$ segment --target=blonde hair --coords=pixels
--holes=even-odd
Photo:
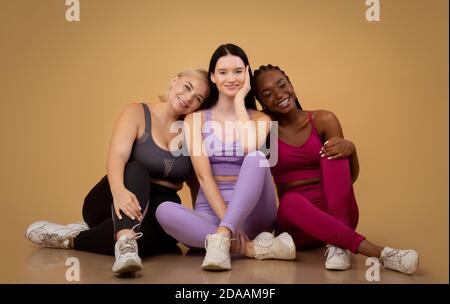
[[[204,81],[208,84],[209,84],[209,77],[208,73],[205,69],[199,68],[190,68],[185,70],[184,70],[176,74],[176,77],[179,78],[187,76],[192,76],[200,79]],[[159,97],[161,101],[165,101],[171,88],[170,86],[164,95],[160,95]]]

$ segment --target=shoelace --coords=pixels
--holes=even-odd
[[[324,256],[328,256],[329,251],[331,256],[328,258],[331,258],[336,255],[337,255],[341,258],[344,258],[345,254],[345,251],[341,248],[334,246],[329,246],[324,255]]]
[[[214,247],[218,247],[221,251],[225,251],[225,245],[226,239],[225,237],[215,236],[214,236],[210,234],[209,233],[205,239],[204,245],[207,252],[208,250],[208,246]]]
[[[141,237],[142,237],[143,233],[141,232],[137,232],[139,233],[136,233],[130,237],[129,237],[124,240],[122,240],[119,246],[119,252],[120,256],[122,256],[128,253],[136,253],[137,251],[137,245],[135,241]]]
[[[268,236],[262,236],[258,238],[257,238],[255,243],[256,243],[257,246],[263,248],[267,250],[268,249],[273,245],[273,241],[274,237]]]
[[[64,248],[64,242],[68,239],[57,234],[40,234],[39,237],[43,243],[44,247],[57,247]]]
[[[143,233],[141,232],[136,232],[138,233],[134,233],[131,237],[126,238],[119,246],[119,256],[122,256],[127,254],[128,253],[136,253],[138,249],[137,250],[137,245],[135,241],[141,237],[142,237]],[[132,231],[136,231],[134,230],[141,224],[137,224],[131,228]]]
[[[401,255],[399,254],[399,250],[397,249],[390,251],[381,258],[381,262],[383,266],[386,264],[399,266],[404,267],[401,262],[401,261],[403,257],[407,252]]]
[[[62,236],[56,233],[44,233],[39,235],[40,240],[43,242],[43,246],[46,247],[57,247],[64,248],[66,247],[64,243],[70,238],[73,238],[77,236],[81,231],[82,230],[75,230],[71,232],[66,234],[67,235]]]

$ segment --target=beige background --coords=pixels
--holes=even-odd
[[[154,99],[165,90],[170,78],[178,71],[187,67],[207,67],[211,53],[220,43],[233,42],[246,49],[253,68],[269,63],[280,65],[290,77],[305,109],[330,109],[340,118],[346,136],[357,144],[361,170],[355,189],[361,212],[359,231],[374,242],[402,248],[416,248],[421,254],[421,271],[430,274],[433,282],[448,283],[448,43],[448,0],[381,0],[381,22],[367,22],[365,18],[366,7],[363,0],[289,0],[271,1],[251,0],[207,1],[81,0],[81,22],[65,22],[65,0],[15,1],[0,0],[0,126],[2,140],[0,176],[1,239],[0,282],[27,282],[19,273],[22,249],[29,245],[23,237],[25,229],[32,221],[46,219],[62,223],[80,220],[83,197],[105,172],[106,154],[112,127],[122,108],[129,102]],[[190,204],[188,193],[182,192],[185,203]]]

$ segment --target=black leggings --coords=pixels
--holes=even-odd
[[[142,164],[136,161],[131,161],[126,164],[124,175],[124,184],[126,188],[136,196],[140,204],[144,218],[138,229],[144,234],[138,240],[139,256],[145,256],[169,252],[179,252],[176,240],[164,232],[157,220],[155,216],[156,209],[162,202],[167,201],[176,202],[182,204],[176,190],[159,185],[150,182],[148,171]],[[74,239],[74,248],[78,250],[87,251],[101,254],[114,255],[115,237],[116,232],[123,229],[131,229],[140,222],[133,220],[121,212],[122,220],[119,220],[114,211],[113,204],[113,200],[107,176],[104,176],[91,190],[85,198],[82,212],[84,220],[91,229],[83,231]]]

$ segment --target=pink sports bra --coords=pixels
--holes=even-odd
[[[320,150],[323,145],[320,136],[317,131],[311,116],[311,112],[308,112],[308,118],[311,125],[311,131],[310,135],[304,144],[297,146],[290,145],[278,139],[278,161],[276,165],[271,168],[275,183],[284,183],[306,179],[320,177]]]

